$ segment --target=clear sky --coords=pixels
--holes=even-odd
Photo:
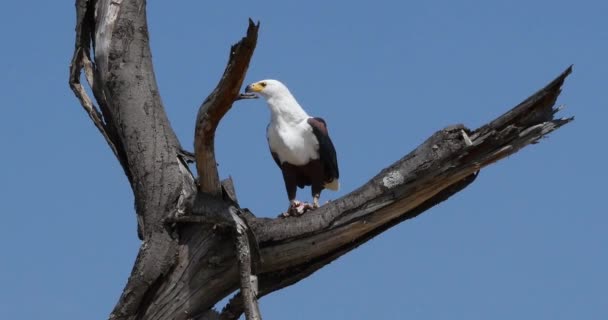
[[[230,45],[242,37],[249,17],[261,21],[259,41],[246,82],[274,77],[285,82],[310,114],[326,118],[339,155],[342,189],[338,192],[325,191],[321,201],[337,198],[361,185],[383,168],[403,156],[438,129],[458,122],[474,128],[506,111],[551,80],[570,64],[576,65],[559,101],[568,106],[561,114],[577,119],[541,142],[483,171],[475,183],[447,202],[379,236],[296,285],[261,299],[261,309],[266,319],[605,319],[608,315],[608,232],[606,144],[608,53],[608,1],[360,1],[267,1],[149,1],[149,24],[156,74],[167,113],[184,147],[192,149],[194,120],[198,107],[217,82],[224,68]],[[75,12],[73,1],[7,1],[0,12],[1,63],[0,170],[0,319],[106,319],[123,289],[140,243],[137,237],[132,193],[119,164],[68,88],[67,75],[73,48]],[[241,204],[260,216],[276,216],[287,204],[282,178],[266,147],[265,128],[270,114],[262,100],[238,102],[223,121],[218,131],[217,152],[222,177],[233,175]],[[299,193],[303,200],[310,200],[308,189]]]

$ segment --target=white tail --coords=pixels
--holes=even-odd
[[[328,189],[335,191],[338,191],[340,186],[339,180],[337,179],[335,179],[330,182],[325,184],[324,186],[327,190]]]

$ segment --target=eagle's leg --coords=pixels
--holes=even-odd
[[[290,205],[287,211],[287,212],[281,214],[281,216],[285,217],[290,216],[300,216],[307,212],[309,210],[313,209],[313,207],[308,203],[304,203],[298,200],[292,199],[294,200],[290,200]]]
[[[313,209],[319,208],[319,200],[322,189],[323,191],[322,183],[313,183],[311,187],[312,194],[313,200],[313,206],[312,204]]]
[[[319,199],[320,195],[318,194],[313,196],[313,208],[319,208]]]
[[[300,200],[296,200],[297,184],[297,179],[296,172],[290,164],[284,163],[282,166],[282,171],[285,184],[286,190],[290,204],[286,212],[281,215],[285,215],[283,216],[297,215],[298,208],[301,204]]]

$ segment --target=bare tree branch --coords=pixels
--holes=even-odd
[[[245,217],[259,240],[262,262],[258,276],[261,296],[297,282],[315,271],[396,224],[416,216],[448,198],[474,181],[480,169],[496,161],[504,158],[531,144],[572,120],[572,118],[554,118],[553,106],[565,77],[572,71],[569,67],[557,79],[506,114],[476,130],[472,131],[461,125],[452,126],[436,133],[408,155],[382,171],[367,183],[350,193],[298,218],[277,219]],[[188,248],[196,248],[196,253],[179,263],[160,289],[155,301],[160,307],[153,313],[146,313],[146,319],[163,319],[159,314],[184,314],[195,315],[207,311],[218,301],[239,287],[239,274],[233,247],[226,244],[231,239],[216,232],[216,242],[204,233],[188,234]],[[237,294],[222,312],[221,319],[235,319],[243,311],[242,294]],[[207,200],[193,205],[193,214],[202,215],[226,209]],[[181,303],[169,303],[177,298]],[[196,278],[187,276],[195,272]]]
[[[260,279],[260,296],[294,283],[401,221],[414,217],[459,191],[475,180],[478,170],[510,155],[545,136],[573,119],[569,118],[554,119],[554,105],[564,80],[572,71],[571,66],[552,82],[507,113],[470,134],[471,145],[466,140],[469,130],[461,126],[447,128],[435,134],[413,152],[383,171],[364,186],[308,215],[297,219],[259,219],[250,222],[259,238],[263,263]],[[236,314],[239,308],[232,307],[232,312]]]
[[[263,269],[260,275],[260,297],[295,283],[356,247],[400,222],[414,217],[448,198],[474,181],[480,169],[512,154],[545,136],[573,119],[569,118],[553,119],[554,114],[561,108],[553,108],[564,80],[573,70],[569,67],[551,83],[511,110],[488,124],[472,132],[460,125],[447,128],[435,134],[414,151],[383,171],[369,182],[351,193],[309,214],[296,219],[254,219],[250,222],[259,238],[262,252]],[[237,319],[244,310],[242,296],[234,296],[220,315],[220,319]]]
[[[177,248],[177,241],[163,222],[166,217],[184,209],[183,197],[195,188],[188,169],[179,159],[180,144],[167,119],[159,94],[153,70],[148,38],[145,0],[76,0],[76,11],[77,15],[75,52],[70,71],[70,85],[83,106],[116,155],[126,173],[134,193],[139,237],[144,240],[139,252],[131,275],[120,299],[110,318],[127,319],[141,312],[142,302],[153,293],[161,278],[173,265]],[[80,72],[83,68],[100,110],[96,109],[80,83]]]
[[[205,100],[199,109],[196,121],[194,145],[197,171],[199,182],[199,190],[206,193],[217,195],[221,195],[221,189],[214,149],[214,141],[216,128],[223,117],[231,107],[234,101],[244,98],[239,93],[242,84],[257,42],[259,23],[256,25],[250,18],[247,34],[243,39],[231,47],[229,60],[222,77],[215,89]]]
[[[414,209],[408,212],[397,219],[395,219],[357,239],[353,240],[352,247],[333,251],[312,259],[305,264],[270,273],[265,273],[259,276],[259,292],[258,297],[260,298],[268,294],[299,282],[331,262],[392,227],[406,220],[414,217],[436,205],[446,200],[469,185],[477,178],[477,174],[475,173],[443,190]],[[220,314],[219,320],[237,320],[244,312],[244,307],[242,297],[240,292],[231,298]]]
[[[239,92],[256,44],[259,26],[250,21],[246,37],[232,47],[229,61],[221,80],[199,109],[195,133],[195,155],[199,180],[198,190],[187,164],[193,156],[182,149],[167,119],[154,76],[147,29],[145,0],[76,0],[77,17],[75,50],[70,69],[70,86],[97,128],[103,135],[123,167],[134,192],[139,236],[143,241],[127,284],[111,315],[110,319],[182,320],[193,319],[237,319],[244,311],[249,319],[260,318],[256,298],[295,283],[398,223],[418,215],[463,189],[475,180],[480,169],[516,152],[569,122],[572,118],[553,118],[558,109],[553,107],[571,67],[544,88],[505,114],[476,130],[457,125],[439,131],[409,154],[384,170],[358,189],[301,217],[280,219],[256,218],[248,210],[239,208],[231,179],[219,182],[214,151],[214,137],[217,126],[235,100],[252,98]],[[233,297],[220,315],[212,309],[216,303],[240,288],[240,292]],[[100,108],[95,106],[80,82],[82,70]],[[259,293],[255,284],[255,275],[259,280]]]
[[[231,216],[235,222],[236,228],[236,241],[237,259],[239,268],[240,282],[240,290],[243,302],[245,315],[247,320],[261,320],[261,317],[257,300],[258,288],[258,279],[256,275],[252,274],[252,262],[250,248],[251,246],[249,242],[247,233],[249,228],[245,222],[234,212],[231,212]]]
[[[100,112],[94,104],[86,92],[80,81],[81,71],[85,69],[85,76],[91,89],[94,85],[93,65],[89,57],[91,39],[89,27],[91,11],[88,10],[88,1],[84,0],[80,0],[76,2],[77,8],[77,20],[75,46],[74,52],[70,67],[69,85],[94,124],[104,138],[115,155],[120,161],[120,157],[114,142],[107,132]]]

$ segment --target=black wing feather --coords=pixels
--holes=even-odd
[[[324,167],[326,176],[329,180],[338,179],[339,177],[339,171],[336,152],[333,144],[329,136],[327,126],[325,120],[317,117],[307,119],[313,130],[313,133],[316,137],[319,143],[319,151],[320,159]]]

